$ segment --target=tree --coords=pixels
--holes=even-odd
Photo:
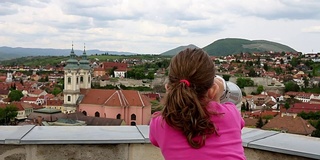
[[[239,77],[241,78],[237,78],[236,83],[240,88],[242,88],[250,86],[254,86],[254,83],[252,79],[248,78],[243,78]]]
[[[256,128],[262,128],[264,124],[263,123],[262,118],[260,117],[256,124]]]
[[[308,78],[304,76],[303,78],[304,84],[304,88],[308,88],[309,84],[309,79]]]
[[[269,68],[266,62],[263,66],[264,70],[267,71],[268,71]]]
[[[248,101],[246,101],[246,105],[245,109],[246,107],[246,111],[250,111],[252,109],[250,109]]]
[[[241,111],[246,111],[246,106],[244,102],[243,102],[241,106]]]
[[[264,89],[265,88],[261,85],[260,84],[257,88],[257,94],[260,94]]]
[[[312,134],[313,137],[320,137],[320,121],[319,119],[316,123],[315,127],[316,129]]]
[[[5,124],[5,125],[9,123],[10,121],[14,120],[15,116],[16,117],[18,113],[18,109],[15,105],[9,104],[11,105],[5,105],[7,106],[3,109],[4,108],[0,108],[0,122],[1,124]]]
[[[249,71],[248,75],[250,76],[248,77],[256,77],[257,75],[256,71],[252,68],[250,68]]]
[[[225,81],[229,81],[229,80],[231,76],[232,75],[224,75],[226,74],[222,75],[222,76]]]
[[[55,87],[52,92],[53,95],[56,96],[60,93],[61,93],[61,89],[57,87]]]
[[[114,67],[110,69],[109,74],[110,76],[115,77],[114,71],[118,68],[116,67]]]
[[[282,64],[284,64],[284,61],[281,57],[280,62]]]
[[[8,97],[9,97],[11,102],[14,101],[20,101],[20,100],[23,96],[22,91],[18,90],[13,90],[9,93]]]
[[[147,78],[150,79],[154,79],[154,72],[150,72],[152,71],[148,72]]]
[[[284,106],[286,109],[287,111],[290,107],[290,106],[288,102],[287,103],[286,101]]]
[[[296,92],[300,91],[300,89],[299,85],[294,82],[290,81],[290,82],[285,83],[285,92],[292,91]]]

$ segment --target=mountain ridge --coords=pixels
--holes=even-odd
[[[237,38],[226,38],[222,39],[219,39],[204,47],[202,49],[206,51],[209,55],[214,56],[223,56],[237,54],[243,52],[247,52],[251,53],[256,52],[264,52],[268,51],[279,52],[297,52],[297,51],[290,47],[286,45],[279,43],[266,40],[252,40]],[[185,46],[181,46],[176,48],[175,48],[168,51],[160,54],[161,55],[170,55],[172,56],[178,53],[182,50],[185,49]],[[173,50],[177,52],[172,52]],[[170,54],[167,53],[169,52]]]
[[[71,47],[70,49],[64,49],[44,48],[31,48],[17,47],[13,47],[3,46],[1,47],[0,48],[0,61],[3,60],[8,60],[16,58],[24,57],[29,56],[69,56],[71,51]],[[97,54],[105,54],[105,53],[117,55],[133,55],[137,53],[128,52],[110,51],[102,51],[97,49],[93,49],[91,50],[86,50],[86,54],[88,55]],[[75,54],[77,55],[81,55],[83,54],[83,50],[74,50]]]

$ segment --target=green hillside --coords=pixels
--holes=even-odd
[[[285,45],[279,43],[263,40],[250,40],[234,38],[228,38],[224,39],[221,39],[214,42],[203,48],[203,49],[211,55],[218,56],[222,56],[240,53],[243,52],[250,52],[248,53],[259,52],[271,51],[278,52],[297,52],[297,51]]]
[[[191,49],[196,48],[200,48],[192,44],[191,44],[187,46],[181,46],[170,50],[160,54],[162,56],[170,56],[175,55],[181,51],[187,48],[193,48]]]

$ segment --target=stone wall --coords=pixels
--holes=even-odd
[[[139,126],[52,126],[32,126],[0,126],[0,160],[98,160],[102,159],[107,160],[163,160],[160,149],[151,144],[149,138],[149,126],[145,125]],[[263,160],[268,159],[273,160],[297,160],[320,159],[320,138],[317,138],[265,130],[250,128],[242,128],[242,144],[245,149],[245,154],[248,160]]]
[[[163,160],[160,150],[150,144],[99,144],[71,145],[38,145],[0,145],[0,159],[3,160],[103,160]],[[245,148],[245,153],[248,160],[290,160],[312,160],[309,158],[304,158],[304,157],[288,155],[279,153],[271,152],[260,150],[255,149]]]

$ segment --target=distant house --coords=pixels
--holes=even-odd
[[[297,134],[303,135],[310,136],[314,130],[317,130],[305,120],[303,118],[295,116],[291,116],[279,115],[274,118],[268,121],[268,123],[263,126],[262,129],[267,130],[276,130],[280,131],[284,133],[288,133]]]
[[[98,77],[101,76],[99,77],[106,75],[106,70],[104,68],[98,67],[100,68],[94,68],[93,75],[94,77]]]
[[[16,119],[20,120],[24,119],[28,119],[26,118],[33,112],[33,108],[32,105],[28,104],[30,103],[20,102],[15,102],[11,104],[15,106],[18,108],[18,113],[16,117]]]
[[[7,89],[0,89],[0,96],[3,98],[8,98],[9,90]]]
[[[57,109],[63,111],[63,105],[64,101],[62,100],[57,100],[49,99],[45,101],[47,102],[45,104],[44,102],[44,107],[46,108],[53,109]]]
[[[296,103],[286,111],[289,113],[293,113],[296,114],[301,112],[303,111],[307,113],[312,112],[316,112],[320,111],[320,105],[318,104],[302,103]]]
[[[29,97],[40,97],[41,95],[45,95],[48,93],[46,91],[39,89],[33,89],[35,90],[31,90],[28,94]]]
[[[115,77],[114,75],[114,77],[124,78],[127,71],[127,68],[119,68],[121,69],[116,69],[114,72]]]
[[[145,125],[149,124],[150,119],[151,115],[151,104],[149,98],[141,94],[137,91],[131,90],[113,90],[91,89],[86,90],[80,90],[84,96],[82,100],[79,105],[79,111],[88,116],[110,118],[123,119],[127,124],[132,125]]]
[[[38,97],[22,97],[21,100],[21,102],[30,103],[28,104],[34,103],[32,104],[42,105],[43,103],[43,101]]]

